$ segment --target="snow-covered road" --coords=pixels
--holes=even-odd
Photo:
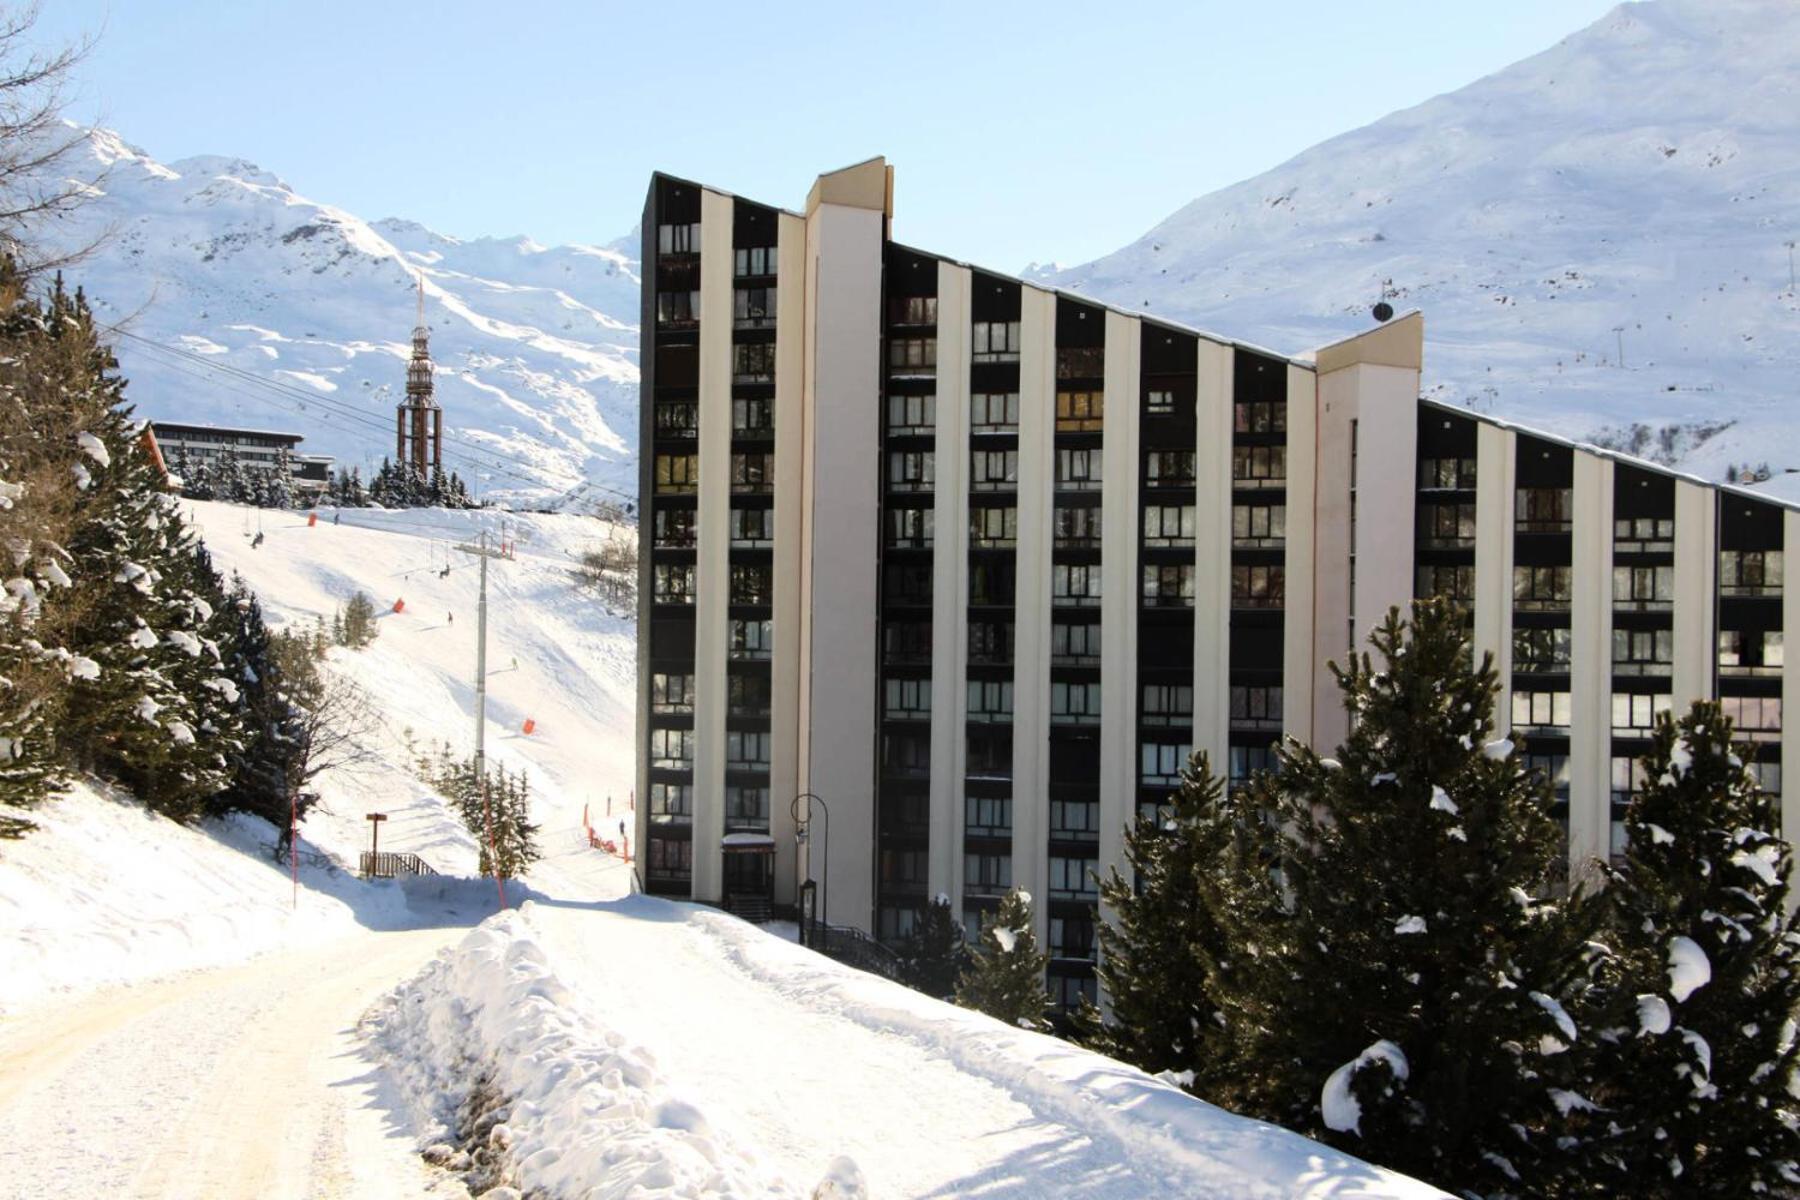
[[[432,1182],[408,1130],[398,1124],[381,1074],[354,1033],[357,1019],[376,998],[465,933],[458,927],[393,932],[365,932],[293,953],[272,954],[239,966],[187,974],[164,982],[109,990],[0,1026],[0,1197],[87,1196],[173,1198],[252,1196],[269,1200],[425,1196]]]

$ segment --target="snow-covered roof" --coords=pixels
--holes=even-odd
[[[727,850],[761,850],[772,851],[775,845],[774,838],[767,834],[748,832],[733,832],[722,837],[721,846]]]

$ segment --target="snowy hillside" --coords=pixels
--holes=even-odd
[[[1299,351],[1365,327],[1377,299],[1423,308],[1427,323],[1426,394],[1581,439],[1609,426],[1737,423],[1697,448],[1677,437],[1674,454],[1687,468],[1716,477],[1733,461],[1800,467],[1795,381],[1800,374],[1800,300],[1790,284],[1790,246],[1800,235],[1800,6],[1789,0],[1650,0],[1622,6],[1547,51],[1463,88],[1321,144],[1265,174],[1193,201],[1133,244],[1084,266],[1038,272],[1051,283],[1274,347]]]
[[[418,277],[424,276],[438,399],[446,411],[447,463],[490,494],[544,499],[588,479],[634,492],[638,280],[634,245],[543,247],[524,237],[460,241],[403,220],[368,221],[306,196],[271,173],[240,159],[206,156],[162,164],[107,130],[93,130],[62,166],[67,176],[98,182],[90,202],[43,235],[55,245],[77,247],[106,235],[93,255],[68,273],[92,295],[102,321],[124,323],[116,345],[137,411],[148,417],[293,430],[306,436],[302,449],[361,466],[392,452],[393,406],[403,389]]]

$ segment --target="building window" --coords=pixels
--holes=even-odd
[[[1104,392],[1095,391],[1059,391],[1056,396],[1056,416],[1055,429],[1060,432],[1099,432],[1103,427]]]
[[[770,712],[770,697],[771,681],[767,675],[730,674],[728,678],[728,715],[743,717],[767,717]]]
[[[1145,607],[1192,607],[1195,599],[1195,565],[1191,563],[1176,564],[1146,564],[1142,569],[1142,599]]]
[[[1285,595],[1285,568],[1280,565],[1233,565],[1232,570],[1232,607],[1242,609],[1274,609],[1283,607]]]
[[[734,272],[737,277],[749,277],[773,275],[777,273],[778,253],[776,246],[739,248],[734,251]]]
[[[1259,685],[1236,685],[1229,688],[1230,724],[1233,729],[1279,729],[1282,723],[1283,709],[1283,690],[1281,686]]]
[[[1102,511],[1099,505],[1089,506],[1060,506],[1054,509],[1053,531],[1054,545],[1063,548],[1079,548],[1099,545],[1102,534]]]
[[[1089,918],[1078,918],[1050,917],[1049,922],[1049,951],[1053,958],[1068,960],[1094,960],[1096,944],[1094,921]]]
[[[1760,734],[1773,734],[1778,736],[1781,730],[1781,698],[1772,696],[1762,697],[1726,696],[1719,701],[1724,714],[1732,722],[1736,732],[1760,740],[1773,740],[1756,737]]]
[[[736,493],[764,493],[772,490],[774,482],[774,455],[769,453],[731,454],[731,490]]]
[[[757,437],[767,437],[774,435],[774,402],[767,399],[733,399],[733,434]]]
[[[1063,490],[1087,490],[1099,487],[1102,481],[1102,452],[1097,449],[1062,449],[1057,451],[1056,472],[1056,487]]]
[[[1673,566],[1615,566],[1613,570],[1613,600],[1615,608],[1649,611],[1668,611],[1673,607]]]
[[[1011,731],[1003,727],[968,731],[965,767],[967,779],[986,781],[1006,781],[1011,779],[1013,754]]]
[[[1152,450],[1145,454],[1145,485],[1151,487],[1190,487],[1194,485],[1196,476],[1195,452],[1189,451]]]
[[[967,796],[965,800],[965,835],[981,837],[1010,837],[1012,826],[1012,800],[1007,797]]]
[[[1145,414],[1153,416],[1162,415],[1172,415],[1175,411],[1175,393],[1171,390],[1152,389],[1145,392]]]
[[[1234,405],[1234,433],[1280,433],[1286,431],[1286,403],[1281,401],[1241,402]]]
[[[935,431],[935,394],[922,395],[890,395],[888,399],[888,428],[891,435],[928,435]]]
[[[1069,857],[1053,855],[1049,857],[1049,886],[1051,898],[1089,900],[1097,898],[1097,886],[1094,880],[1095,859],[1082,857]]]
[[[932,545],[934,533],[934,510],[930,508],[893,508],[888,510],[888,545],[893,548],[927,548]]]
[[[1473,603],[1475,584],[1475,569],[1473,565],[1423,565],[1416,569],[1416,595],[1421,598],[1441,596],[1463,603]]]
[[[1761,631],[1753,630],[1720,630],[1718,636],[1718,665],[1723,673],[1735,675],[1778,674],[1783,666],[1784,655],[1783,632],[1778,630]]]
[[[1234,792],[1252,785],[1258,775],[1276,771],[1279,764],[1273,747],[1241,746],[1230,746],[1228,750],[1228,787]]]
[[[662,224],[658,226],[658,254],[686,254],[699,253],[701,241],[700,224],[696,223]]]
[[[933,338],[896,338],[889,341],[888,363],[890,374],[901,376],[929,376],[935,374],[937,340]]]
[[[1051,683],[1051,709],[1050,718],[1052,723],[1089,724],[1098,722],[1100,716],[1101,686],[1098,682],[1084,683],[1056,682]]]
[[[652,673],[651,678],[651,700],[652,712],[661,714],[674,713],[692,713],[694,700],[694,676],[686,674]]]
[[[1016,321],[1010,322],[977,322],[972,323],[971,357],[973,362],[1018,362],[1020,343],[1020,323]]]
[[[672,728],[653,728],[651,732],[651,767],[661,769],[691,770],[693,759],[694,731],[690,729]]]
[[[1513,668],[1514,672],[1559,674],[1568,672],[1571,664],[1572,642],[1571,630],[1564,628],[1539,628],[1515,627],[1513,633]]]
[[[1780,795],[1782,788],[1781,762],[1752,761],[1745,767],[1753,777],[1757,791],[1770,795]]]
[[[1190,547],[1194,545],[1197,527],[1195,505],[1157,505],[1151,504],[1143,508],[1143,545],[1147,547]]]
[[[697,513],[695,509],[658,507],[654,514],[654,547],[659,548],[691,548],[697,544]]]
[[[1563,611],[1569,609],[1572,593],[1571,584],[1572,568],[1565,566],[1515,566],[1513,574],[1513,591],[1514,609],[1522,611]]]
[[[923,885],[927,879],[926,852],[914,849],[885,849],[881,851],[880,866],[880,877],[883,884],[890,887],[909,888]]]
[[[1719,588],[1721,595],[1779,595],[1782,587],[1783,552],[1776,550],[1764,551],[1724,551],[1720,553]]]
[[[725,790],[725,827],[727,831],[742,830],[767,831],[769,820],[769,788],[765,786],[728,785]]]
[[[935,325],[937,320],[937,297],[906,296],[892,298],[889,307],[890,323],[898,325]]]
[[[1099,565],[1055,564],[1052,568],[1052,592],[1053,606],[1097,606],[1101,599],[1101,569]]]
[[[1016,450],[976,450],[971,452],[971,465],[970,488],[975,491],[1011,490],[1017,487],[1018,455]]]
[[[772,651],[772,621],[768,619],[734,619],[728,622],[728,657],[735,660],[755,661],[769,659]]]
[[[773,382],[775,370],[775,347],[772,342],[756,343],[738,343],[733,345],[733,380],[738,383]]]
[[[1233,546],[1244,548],[1277,548],[1285,545],[1285,504],[1236,504],[1232,509],[1233,532]]]
[[[1423,458],[1419,464],[1419,488],[1424,491],[1441,490],[1473,490],[1476,486],[1476,458]]]
[[[882,740],[883,751],[882,760],[884,773],[892,776],[909,777],[928,775],[930,768],[930,741],[927,736],[908,734],[884,734]]]
[[[877,936],[884,943],[902,942],[912,937],[917,924],[918,911],[912,907],[892,905],[882,905],[877,914]]]
[[[1102,347],[1063,347],[1056,351],[1057,379],[1100,378],[1104,372],[1104,351]]]
[[[1097,981],[1090,975],[1053,975],[1048,976],[1048,981],[1052,1002],[1063,1010],[1074,1011],[1086,1005],[1095,1003],[1097,998]]]
[[[1189,724],[1192,718],[1193,688],[1187,685],[1161,684],[1145,684],[1142,689],[1141,724],[1163,726]]]
[[[773,325],[776,319],[777,305],[777,288],[773,286],[739,287],[734,290],[734,323],[737,328],[759,328]]]
[[[975,433],[1000,433],[1017,431],[1019,420],[1019,396],[1017,392],[1005,393],[973,393],[970,398],[971,430]]]
[[[1180,785],[1182,770],[1192,754],[1191,745],[1184,743],[1144,742],[1140,748],[1140,783],[1146,786],[1160,786],[1175,787]]]
[[[970,663],[985,665],[1004,665],[1012,662],[1014,649],[1014,626],[1012,621],[971,621],[968,626],[968,654]]]
[[[767,771],[769,767],[771,736],[767,731],[746,731],[728,730],[726,734],[726,768],[732,770]]]
[[[1613,645],[1612,666],[1614,675],[1666,675],[1672,671],[1673,649],[1673,634],[1671,630],[1629,630],[1614,628],[1612,637]]]
[[[927,679],[891,679],[885,680],[885,718],[891,720],[928,720],[931,709],[931,681]]]
[[[965,894],[996,896],[1002,895],[1011,888],[1011,854],[964,854]]]
[[[1055,623],[1052,627],[1052,665],[1067,666],[1091,665],[1099,661],[1101,650],[1100,626],[1095,623],[1077,623],[1073,624]]]
[[[1013,606],[1015,595],[1015,574],[1010,557],[1005,561],[997,562],[976,561],[970,565],[970,605],[989,606]]]
[[[1612,756],[1610,763],[1611,782],[1610,787],[1612,805],[1623,807],[1629,804],[1644,788],[1648,782],[1648,775],[1641,760],[1628,756]]]
[[[692,815],[692,784],[685,784],[655,782],[650,785],[650,815],[653,822],[660,823],[690,819]]]
[[[1568,691],[1543,691],[1515,690],[1512,694],[1512,724],[1515,729],[1566,728],[1570,725],[1572,712],[1571,695]]]
[[[1235,446],[1233,450],[1233,486],[1240,488],[1267,488],[1285,485],[1287,452],[1285,446]]]
[[[774,528],[774,514],[771,508],[731,508],[730,513],[730,539],[733,546],[746,547],[769,546],[773,540]]]
[[[655,456],[654,471],[654,491],[659,494],[682,494],[696,492],[699,471],[697,454],[659,454]]]
[[[653,602],[659,604],[694,604],[696,569],[693,564],[658,564],[653,567]]]
[[[1615,520],[1615,548],[1627,552],[1642,552],[1672,549],[1675,534],[1673,518],[1620,518]]]
[[[695,323],[700,317],[700,292],[696,290],[661,291],[657,295],[657,322],[663,325],[685,325]]]
[[[895,491],[922,491],[931,489],[935,479],[935,454],[931,451],[893,451],[888,454],[888,487]]]
[[[931,624],[924,621],[892,621],[884,624],[883,631],[884,658],[887,663],[900,665],[930,663],[932,649]]]
[[[1531,533],[1566,532],[1572,529],[1572,488],[1543,488],[1517,488],[1515,508],[1515,525],[1517,531]]]
[[[1053,800],[1050,805],[1050,838],[1055,840],[1076,841],[1097,841],[1099,830],[1098,802],[1090,800]]]
[[[975,722],[1011,722],[1013,714],[1013,683],[1009,681],[991,680],[969,680],[967,684],[967,720]]]
[[[730,579],[730,604],[744,606],[766,606],[772,604],[772,568],[765,564],[732,564]]]
[[[653,876],[682,876],[691,872],[692,858],[692,842],[686,839],[650,838],[647,859],[647,873]]]
[[[1012,506],[999,507],[976,507],[970,509],[970,537],[972,546],[982,548],[1010,547],[1016,545],[1017,531],[1017,508]],[[1005,601],[989,601],[1011,603],[1010,594]]]
[[[1521,765],[1526,772],[1536,772],[1550,789],[1555,799],[1564,802],[1568,801],[1570,790],[1570,759],[1568,755],[1538,755],[1528,754],[1521,757]]]
[[[1612,697],[1612,726],[1615,734],[1626,736],[1646,734],[1654,727],[1656,712],[1671,710],[1672,702],[1670,695],[1614,693]]]
[[[1421,544],[1427,548],[1456,548],[1474,545],[1476,536],[1476,506],[1471,503],[1427,503],[1419,505],[1419,529]]]

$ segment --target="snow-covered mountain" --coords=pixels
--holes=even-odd
[[[1050,283],[1278,348],[1302,349],[1368,326],[1376,300],[1423,308],[1427,325],[1426,393],[1584,440],[1625,425],[1735,425],[1698,445],[1691,431],[1671,438],[1666,458],[1716,478],[1731,463],[1768,461],[1777,472],[1800,461],[1800,303],[1790,277],[1790,251],[1800,235],[1800,5],[1791,0],[1655,0],[1625,4],[1547,51],[1467,86],[1323,143],[1265,174],[1193,201],[1131,245],[1087,265],[1035,272]]]
[[[393,405],[403,390],[418,277],[424,280],[438,399],[445,411],[447,464],[471,480],[484,473],[487,494],[542,500],[589,480],[635,493],[638,277],[634,238],[607,245],[542,246],[526,238],[459,240],[399,219],[369,222],[303,195],[275,175],[241,159],[207,156],[162,164],[108,130],[91,130],[60,169],[73,179],[97,181],[89,203],[41,235],[56,245],[79,246],[106,235],[92,255],[68,272],[90,292],[102,321],[123,323],[115,344],[138,412],[149,417],[286,429],[304,434],[303,448],[356,466],[392,453]]]

